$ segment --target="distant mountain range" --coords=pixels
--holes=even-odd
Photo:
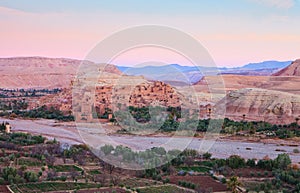
[[[250,63],[240,68],[249,69],[257,70],[262,69],[275,69],[275,68],[279,69],[284,68],[291,64],[293,62],[291,61],[285,61],[281,62],[277,61],[263,61],[265,62],[255,63]]]
[[[293,61],[286,61],[282,62],[276,61],[265,61],[260,63],[250,63],[241,67],[229,68],[206,67],[200,66],[199,67],[193,66],[182,66],[178,64],[172,64],[161,66],[151,66],[135,67],[117,66],[119,70],[126,74],[130,75],[134,75],[136,76],[140,75],[144,76],[147,80],[158,80],[166,82],[175,85],[193,84],[199,81],[202,77],[206,75],[229,74],[252,75],[270,75],[285,67],[289,65]]]

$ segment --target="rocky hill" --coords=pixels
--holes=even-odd
[[[209,92],[213,89],[227,92],[233,91],[245,88],[258,88],[286,92],[296,94],[300,94],[300,90],[299,86],[300,82],[300,77],[296,76],[285,77],[277,76],[253,76],[231,75],[221,75],[219,76],[210,76],[204,77],[198,82],[194,86],[195,90],[199,92]]]
[[[100,115],[106,114],[107,109],[112,109],[115,111],[125,108],[128,106],[142,107],[147,106],[154,106],[161,105],[167,107],[171,106],[175,107],[179,106],[183,99],[181,94],[177,92],[177,90],[168,84],[158,81],[150,82],[140,76],[125,76],[105,72],[107,73],[102,73],[98,80],[98,83],[89,85],[87,84],[81,85],[80,81],[73,82],[73,89],[70,87],[65,89],[58,94],[55,94],[42,97],[30,101],[29,108],[34,109],[44,105],[58,109],[68,114],[72,111],[77,120],[87,120],[89,121],[93,120],[91,106],[93,106],[95,111]]]
[[[236,120],[242,120],[244,119],[248,120],[265,121],[276,124],[285,124],[295,122],[296,118],[300,118],[300,96],[283,92],[263,89],[251,88],[241,89],[230,93],[216,104],[216,111],[218,111],[217,107],[225,104],[226,108],[226,117]]]
[[[300,76],[300,59],[299,59],[295,61],[290,64],[290,65],[274,74],[272,75],[275,76]]]
[[[84,61],[80,60],[61,58],[55,58],[33,57],[17,57],[15,58],[0,58],[0,73],[1,79],[0,84],[0,88],[14,89],[21,88],[27,89],[30,88],[62,88],[69,87],[72,80],[76,74],[79,66]],[[111,65],[103,65],[106,72],[117,74],[122,74],[115,66]],[[94,64],[93,62],[85,61],[85,63],[90,64]]]

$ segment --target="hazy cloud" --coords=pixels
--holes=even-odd
[[[267,6],[268,6],[280,8],[284,9],[288,9],[294,6],[296,2],[296,0],[250,0]]]

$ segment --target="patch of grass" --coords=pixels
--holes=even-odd
[[[178,171],[182,170],[187,172],[191,171],[204,173],[209,172],[210,168],[206,167],[198,166],[193,166],[189,167],[180,167],[179,166]]]
[[[133,178],[129,178],[124,180],[123,179],[122,184],[125,184],[126,186],[135,187],[141,187],[154,185],[158,182],[146,179]]]
[[[196,163],[200,166],[213,167],[214,163],[215,162],[209,161],[200,161]]]
[[[95,175],[100,174],[102,173],[98,170],[91,170],[88,172],[92,175]]]
[[[75,165],[55,165],[53,166],[49,166],[50,169],[53,169],[57,172],[68,172],[74,170],[79,172],[83,170],[82,169]]]
[[[150,186],[146,188],[139,188],[139,193],[163,193],[161,192],[166,193],[192,193],[192,191],[184,190],[179,188],[175,186],[169,185],[164,185],[166,186],[152,187]]]
[[[17,160],[18,165],[33,166],[43,166],[43,163],[42,162],[37,160],[35,161],[27,159],[18,159],[18,162]]]
[[[82,189],[93,188],[97,188],[98,186],[97,184],[79,183],[67,182],[63,183],[57,182],[43,182],[39,183],[31,183],[16,185],[10,187],[14,189],[12,190],[16,190],[18,189],[22,191],[23,192],[35,192],[39,193],[51,191],[69,190],[78,189],[76,188]],[[20,192],[18,191],[17,191],[15,192]]]

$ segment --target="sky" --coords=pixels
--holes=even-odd
[[[79,59],[83,59],[104,39],[117,32],[130,27],[144,25],[158,25],[172,27],[188,34],[199,42],[208,52],[218,66],[223,67],[241,66],[248,63],[270,60],[286,61],[300,58],[300,0],[225,0],[220,1],[214,0],[210,1],[204,0],[153,0],[149,1],[143,0],[88,0],[84,1],[74,0],[26,0],[0,0],[0,57],[31,56],[59,57]],[[119,65],[130,66],[149,61],[156,61],[166,63],[177,63],[183,65],[191,65],[188,60],[181,55],[169,49],[143,47],[135,49],[125,50],[110,62]]]

